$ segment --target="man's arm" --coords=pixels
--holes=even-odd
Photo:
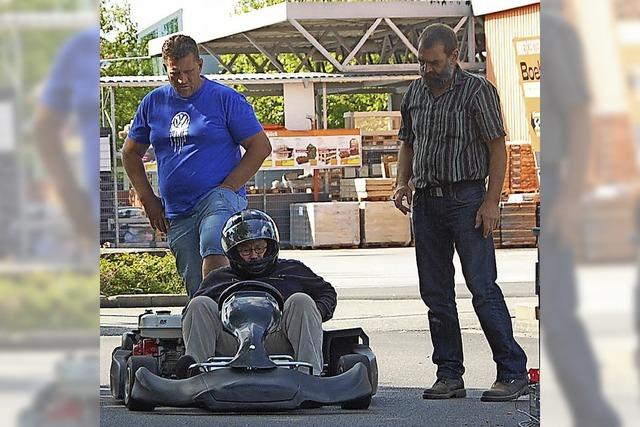
[[[169,225],[164,213],[164,208],[159,197],[156,196],[146,175],[142,159],[149,145],[147,144],[138,144],[134,140],[127,138],[122,150],[122,155],[123,165],[128,176],[132,184],[139,196],[152,227],[157,230],[166,233],[168,229]]]
[[[398,155],[396,189],[393,197],[395,206],[405,215],[411,210],[412,194],[411,190],[409,187],[409,182],[412,176],[412,167],[414,151],[412,145],[402,140]],[[408,207],[403,204],[403,199],[406,198]]]
[[[255,175],[264,161],[271,153],[272,149],[270,141],[264,131],[261,131],[256,134],[242,141],[240,144],[246,151],[240,162],[228,176],[221,185],[235,191],[242,187],[251,177]]]
[[[49,173],[58,194],[62,200],[78,236],[87,244],[95,245],[98,229],[98,224],[94,216],[89,195],[77,184],[64,149],[60,132],[66,120],[64,116],[42,104],[37,113],[34,127],[36,147],[42,161]],[[98,191],[95,187],[89,191]]]
[[[489,179],[487,191],[485,198],[476,215],[475,227],[478,228],[483,223],[483,235],[485,238],[494,230],[498,223],[499,217],[499,205],[502,188],[506,171],[506,160],[507,158],[505,140],[504,136],[500,137],[487,142],[489,153]]]
[[[323,322],[330,320],[333,316],[337,303],[337,293],[331,284],[318,275],[301,261],[293,260],[280,261],[278,269],[278,274],[286,277],[288,281],[300,287],[300,291],[312,297],[321,316]]]

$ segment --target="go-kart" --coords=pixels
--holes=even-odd
[[[281,294],[269,284],[256,281],[243,281],[229,287],[219,298],[219,310],[224,328],[235,337],[239,345],[234,357],[213,357],[202,363],[195,363],[189,367],[190,378],[177,380],[175,369],[176,361],[184,351],[180,326],[180,316],[164,312],[146,312],[139,317],[139,329],[123,334],[122,345],[113,350],[111,370],[111,392],[116,399],[124,399],[126,407],[135,411],[147,411],[159,407],[200,407],[215,411],[278,410],[317,407],[325,405],[339,405],[344,409],[367,409],[377,390],[378,372],[376,359],[369,345],[369,338],[361,328],[327,331],[323,332],[323,350],[324,366],[321,374],[317,375],[309,363],[295,360],[289,355],[268,355],[264,347],[264,341],[268,333],[276,329],[279,324],[284,303]]]

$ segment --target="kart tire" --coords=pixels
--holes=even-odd
[[[135,375],[138,369],[144,367],[150,370],[153,374],[158,375],[158,367],[155,358],[151,356],[131,356],[127,361],[126,367],[124,401],[126,407],[132,411],[152,411],[155,407],[147,403],[136,400],[131,397],[131,392],[135,383]]]
[[[338,362],[337,371],[338,375],[346,372],[353,367],[359,362],[363,363],[367,369],[368,372],[369,368],[369,361],[366,356],[358,354],[348,354],[340,357]],[[372,399],[372,395],[370,394],[358,399],[342,403],[340,408],[353,410],[364,409],[368,409]]]

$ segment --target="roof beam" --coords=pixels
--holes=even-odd
[[[467,62],[474,62],[476,53],[475,48],[475,23],[473,17],[467,21]]]
[[[349,53],[342,63],[343,66],[347,66],[368,39],[371,36],[382,20],[382,18],[377,18],[374,22],[365,33],[360,40],[356,45],[353,50]]]
[[[392,20],[388,18],[384,18],[387,24],[396,34],[410,51],[417,57],[418,57],[418,51],[408,39],[402,32],[395,24]]]
[[[297,29],[327,60],[339,71],[343,71],[343,65],[327,51],[314,36],[307,31],[297,20],[293,19],[289,19],[289,21],[293,27]]]
[[[201,48],[210,55],[214,57],[218,62],[227,72],[232,74],[233,72],[231,65],[228,64],[223,61],[222,58],[210,49],[203,45],[200,45]]]
[[[463,16],[453,29],[453,30],[456,34],[460,29],[464,25],[468,18],[467,16]]]
[[[242,33],[243,36],[261,53],[266,57],[277,70],[283,73],[286,71],[283,66],[277,58],[262,47],[246,33]]]

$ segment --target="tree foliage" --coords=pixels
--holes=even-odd
[[[129,2],[113,3],[107,0],[100,0],[100,56],[101,60],[147,56],[147,42],[140,42],[137,37],[137,26],[132,20]],[[116,117],[116,129],[121,130],[134,116],[138,105],[150,88],[120,88],[115,91]],[[141,60],[134,60],[103,62],[101,68],[101,76],[153,75],[152,61],[148,59]],[[119,146],[124,142],[119,140]],[[105,96],[109,95],[105,92]]]
[[[100,0],[100,58],[104,60],[120,58],[147,56],[147,42],[137,40],[137,25],[132,21],[129,2],[114,3],[108,0]],[[346,94],[342,95],[328,95],[327,100],[329,128],[339,128],[344,127],[343,113],[349,111],[377,111],[386,109],[387,101],[387,94]],[[121,130],[133,117],[139,103],[150,88],[119,88],[115,91],[116,111],[116,129]],[[284,101],[282,96],[249,96],[248,100],[254,108],[258,119],[263,123],[284,125]],[[120,61],[103,64],[100,76],[153,75],[153,68],[151,59]],[[249,73],[263,72],[268,63],[267,57],[260,54],[252,54],[249,59],[246,55],[239,55],[234,64],[234,72]],[[244,13],[283,2],[285,0],[238,0],[235,9],[236,14]],[[278,58],[287,72],[300,71],[301,60],[294,54],[280,54]],[[315,62],[314,71],[334,72],[332,65],[325,62]],[[223,55],[223,61],[229,61],[233,55]],[[243,91],[243,87],[237,87],[238,91]],[[118,147],[124,142],[119,140]],[[318,126],[323,125],[319,119]],[[296,0],[300,2],[312,0]]]

